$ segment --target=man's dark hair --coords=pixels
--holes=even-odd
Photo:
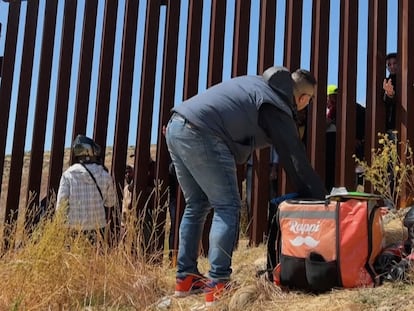
[[[295,82],[300,84],[304,83],[304,82],[313,86],[316,85],[317,82],[315,78],[310,71],[303,69],[298,69],[292,73],[292,77]]]
[[[393,52],[394,53],[390,53],[386,55],[385,60],[386,61],[392,58],[397,58],[397,53]]]
[[[303,89],[309,87],[309,86],[314,87],[317,83],[317,82],[315,78],[310,71],[303,69],[298,69],[292,73],[291,76],[294,83],[293,86],[294,94],[299,95],[303,92]]]

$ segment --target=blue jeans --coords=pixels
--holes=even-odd
[[[166,136],[167,145],[176,170],[177,178],[183,192],[186,204],[182,220],[180,225],[179,240],[177,277],[184,277],[189,274],[200,274],[197,265],[197,261],[204,224],[209,211],[213,208],[214,212],[209,238],[209,249],[208,258],[210,263],[209,278],[215,281],[228,281],[232,272],[231,265],[232,254],[236,239],[241,201],[237,183],[236,166],[235,159],[226,144],[219,137],[201,132],[181,116],[174,114],[168,124]]]

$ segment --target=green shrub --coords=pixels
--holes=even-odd
[[[381,133],[378,134],[378,148],[372,149],[370,163],[354,157],[357,165],[363,169],[363,173],[364,179],[370,183],[375,191],[382,195],[386,203],[390,204],[392,209],[397,209],[399,206],[399,201],[404,190],[410,195],[414,189],[414,179],[413,175],[414,171],[413,152],[411,147],[409,141],[399,142],[397,132],[393,132],[392,135]]]

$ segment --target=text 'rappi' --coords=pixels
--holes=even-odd
[[[309,223],[311,224],[305,223],[300,223],[296,221],[291,221],[290,224],[290,231],[294,233],[298,233],[302,234],[307,233],[309,234],[310,233],[318,232],[320,229],[320,221],[319,221],[316,223]]]

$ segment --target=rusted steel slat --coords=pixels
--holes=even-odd
[[[407,140],[414,143],[414,130],[409,130],[410,124],[412,129],[412,123],[408,121],[414,120],[414,108],[412,103],[414,102],[414,67],[411,60],[414,53],[414,2],[405,0],[405,10],[403,10],[406,15],[403,20],[406,26],[404,27],[406,31],[402,33],[404,39],[402,40],[403,44],[401,50],[402,55],[401,68],[404,68],[404,72],[406,76],[404,74],[402,81],[407,81],[401,85],[404,87],[401,91],[402,97],[407,106],[407,121],[406,120],[407,128]]]
[[[174,104],[176,82],[176,69],[178,46],[179,20],[180,14],[180,1],[169,0],[167,4],[165,35],[164,44],[163,69],[161,87],[161,101],[159,118],[159,122],[157,142],[157,171],[156,175],[158,180],[164,181],[161,186],[161,196],[165,193],[166,189],[169,184],[169,180],[168,167],[171,160],[168,152],[164,135],[162,132],[162,126],[166,125],[170,117],[171,113],[170,111]],[[175,227],[171,227],[170,230],[174,230],[174,237],[173,246],[174,250],[178,249],[179,224],[176,220]],[[176,215],[176,219],[180,218]]]
[[[237,0],[235,4],[235,20],[234,25],[233,48],[232,77],[243,75],[247,73],[248,58],[249,38],[250,20],[251,4],[251,0]]]
[[[302,16],[303,6],[303,0],[287,0],[286,3],[285,26],[284,49],[284,66],[293,71],[300,67],[301,45]],[[286,174],[284,170],[282,169],[279,175],[279,185],[280,195],[288,192],[292,192],[293,190],[288,182]]]
[[[111,88],[112,82],[115,36],[117,22],[118,0],[106,0],[105,2],[103,30],[100,63],[98,83],[98,89],[95,115],[94,132],[94,137],[96,141],[102,148],[101,155],[104,162],[105,154],[108,122],[109,116],[109,111]]]
[[[210,40],[209,53],[207,88],[222,81],[223,65],[224,43],[225,26],[226,10],[226,5],[227,1],[223,0],[212,0],[211,7]]]
[[[186,54],[184,75],[183,94],[183,98],[187,99],[197,94],[198,90],[199,67],[200,63],[200,52],[201,36],[202,16],[203,0],[190,0],[188,8],[187,36],[186,41]],[[183,212],[185,204],[181,191],[177,197],[177,215],[176,222],[180,224]]]
[[[414,13],[414,2],[405,0],[402,0],[400,4],[399,19],[399,25],[400,35],[398,45],[400,68],[400,75],[397,79],[397,88],[396,92],[399,96],[401,108],[401,126],[400,130],[401,134],[401,140],[408,140],[414,143],[414,135],[413,131],[408,131],[408,128],[414,118],[413,100],[414,94],[414,71],[412,67],[409,63],[409,59],[414,55],[414,40],[409,36],[413,36],[414,19],[413,21]]]
[[[321,177],[324,179],[325,175],[325,155],[326,143],[325,139],[320,138],[325,137],[326,129],[325,122],[318,122],[318,120],[324,120],[326,113],[326,104],[327,98],[326,91],[328,67],[329,26],[330,4],[330,0],[316,0],[312,2],[312,23],[311,46],[311,71],[317,80],[316,93],[313,101],[308,108],[308,117],[307,128],[308,138],[307,149],[311,164]]]
[[[232,77],[243,75],[247,73],[247,72],[249,41],[250,18],[251,6],[251,0],[237,0],[235,3],[235,18],[234,22],[233,45]],[[237,165],[237,172],[239,192],[243,194],[243,181],[245,178],[245,165]]]
[[[73,54],[74,35],[75,27],[77,0],[65,0],[62,30],[62,34],[60,50],[58,75],[57,80],[57,91],[55,105],[55,110],[52,136],[52,141],[49,168],[48,190],[47,195],[49,196],[53,193],[57,194],[59,182],[63,167],[64,154],[66,130],[68,115],[69,92],[70,88],[71,71]]]
[[[263,238],[267,231],[267,222],[269,198],[269,174],[270,152],[270,148],[266,148],[264,149],[253,151],[253,162],[251,198],[251,211],[252,215],[251,224],[251,228],[249,233],[250,237],[249,244],[255,246],[263,242]]]
[[[386,11],[387,5],[387,0],[370,0],[368,11],[368,41],[367,74],[366,120],[365,129],[365,146],[364,150],[366,162],[371,163],[371,150],[376,147],[378,138],[377,133],[380,132],[384,133],[385,129],[385,106],[383,102],[383,95],[382,86],[384,75],[386,48],[386,36],[383,35],[386,33],[387,17]],[[374,190],[366,187],[366,191],[372,191]]]
[[[269,199],[269,189],[268,185],[269,181],[270,148],[254,151],[253,158],[252,191],[251,205],[252,211],[252,225],[250,233],[250,244],[257,245],[263,241],[264,236],[267,231],[267,219]],[[275,30],[276,22],[276,1],[261,1],[260,15],[259,20],[261,21],[259,31],[258,60],[258,65],[257,70],[259,74],[269,67],[274,65]]]
[[[203,0],[189,0],[188,16],[187,33],[186,55],[184,79],[184,91],[183,96],[185,100],[197,94],[198,90],[199,67],[200,61],[200,50],[201,36],[202,18]]]
[[[106,145],[106,140],[108,131],[109,107],[111,94],[112,76],[112,71],[114,59],[115,41],[115,34],[117,22],[118,8],[118,0],[106,0],[105,4],[103,22],[103,28],[101,42],[101,49],[99,69],[98,80],[98,90],[96,100],[95,118],[94,125],[93,136],[95,140],[101,147],[101,153],[102,163],[105,163]],[[120,238],[120,228],[121,210],[117,208],[112,216],[113,224],[110,229],[112,235],[116,241]],[[115,210],[119,205],[120,204],[115,204]]]
[[[414,98],[414,70],[412,65],[409,60],[414,54],[414,41],[412,37],[414,34],[414,1],[403,0],[400,4],[399,18],[400,40],[398,44],[400,67],[399,77],[397,79],[397,88],[396,93],[399,97],[401,104],[401,141],[409,141],[413,148],[414,136],[414,131],[409,127],[413,125],[414,116],[414,110],[413,106]],[[401,199],[401,207],[408,205],[406,201],[408,195],[413,195],[407,191],[413,190],[405,187]],[[404,162],[410,161],[405,154],[405,148],[402,144],[400,153]]]
[[[273,0],[266,0],[261,2],[260,17],[259,16],[260,25],[259,32],[258,61],[257,68],[258,74],[262,74],[264,70],[269,67],[274,65],[274,57],[275,39],[276,17],[276,7],[277,3]]]
[[[150,143],[152,123],[152,119],[154,100],[155,77],[156,69],[156,60],[158,45],[158,36],[159,26],[160,8],[159,1],[149,1],[147,4],[145,33],[143,51],[140,102],[139,103],[138,128],[135,155],[135,179],[134,188],[135,192],[138,196],[148,187],[148,183],[147,173],[149,169],[150,149]],[[137,210],[143,210],[147,202],[142,199],[138,201]]]
[[[13,213],[17,216],[19,205],[24,153],[28,116],[28,112],[33,69],[35,40],[38,18],[39,1],[35,0],[27,3],[27,11],[24,30],[23,49],[22,54],[22,61],[20,70],[19,85],[16,112],[15,124],[13,136],[13,145],[8,187],[8,191],[6,207],[7,213]]]
[[[301,47],[302,27],[302,23],[303,15],[302,17],[303,7],[303,0],[287,0],[286,5],[285,30],[285,34],[284,65],[292,71],[296,70],[300,67]]]
[[[235,17],[234,21],[233,44],[233,52],[232,73],[232,77],[243,75],[247,73],[248,58],[249,50],[249,36],[250,24],[251,4],[251,0],[237,0],[235,3]],[[241,194],[243,191],[243,181],[245,178],[245,165],[237,165],[238,186]]]
[[[14,69],[15,67],[15,55],[18,31],[20,14],[20,2],[14,2],[9,5],[8,25],[7,29],[2,72],[2,78],[0,88],[0,104],[2,113],[0,115],[0,145],[1,149],[0,156],[0,185],[2,184],[5,154],[6,140],[9,118],[12,89]],[[6,203],[6,207],[4,223],[5,224],[3,234],[4,242],[3,247],[6,251],[10,246],[10,238],[12,234],[13,226],[9,225],[15,225],[18,216],[17,213],[17,207],[13,207],[13,210],[8,209]]]
[[[145,192],[148,186],[148,179],[147,175],[150,168],[149,166],[151,138],[152,120],[154,101],[156,67],[157,59],[158,40],[160,13],[160,1],[147,1],[146,20],[143,53],[141,85],[141,91],[139,104],[138,127],[135,156],[135,176],[134,189],[139,198],[143,198],[140,194]],[[156,243],[155,245],[150,245],[149,251],[152,252],[154,247],[162,251],[165,233],[162,227],[153,227],[153,237]],[[152,193],[152,200],[148,201],[144,195],[145,200],[141,199],[137,201],[137,212],[141,212],[144,208],[153,209],[158,209],[157,201]],[[157,210],[157,220],[153,220],[155,224],[157,221],[164,222],[166,215],[165,209]],[[162,257],[156,259],[160,261]]]
[[[118,93],[116,119],[115,128],[114,149],[112,161],[112,172],[117,186],[118,198],[121,199],[124,182],[125,163],[127,156],[128,140],[130,116],[132,92],[132,83],[133,79],[134,65],[136,46],[136,40],[138,17],[138,13],[139,1],[135,0],[127,0],[125,3],[125,16],[124,18],[121,63]]]
[[[78,77],[77,88],[76,101],[72,139],[74,139],[79,134],[86,134],[86,129],[88,113],[91,82],[93,55],[96,28],[97,8],[97,0],[90,0],[85,1],[84,16],[80,60]]]
[[[343,1],[341,4],[340,35],[339,62],[339,90],[336,127],[337,128],[336,143],[336,161],[340,170],[336,170],[335,179],[335,186],[344,186],[350,189],[355,188],[355,162],[352,156],[354,152],[355,145],[356,95],[357,54],[358,24],[358,3],[355,1]]]
[[[40,189],[42,174],[44,149],[46,130],[46,123],[49,99],[51,74],[55,33],[57,10],[57,2],[53,0],[46,1],[41,48],[39,72],[39,79],[37,87],[37,93],[31,150],[28,184],[27,200],[33,192],[33,199],[28,207],[30,211],[34,206],[39,204]]]
[[[403,82],[402,79],[404,75],[404,69],[401,63],[401,48],[403,48],[403,43],[402,43],[404,39],[403,34],[406,35],[406,31],[403,29],[406,25],[406,22],[403,21],[403,18],[407,16],[404,11],[406,8],[406,3],[402,0],[398,1],[398,31],[397,35],[398,39],[397,42],[397,46],[398,60],[400,69],[397,73],[397,84],[395,92],[395,97],[396,109],[395,113],[396,125],[396,129],[398,132],[399,138],[402,139],[402,137],[407,135],[405,133],[403,134],[404,129],[403,122],[403,115],[404,113],[401,98],[401,86]]]
[[[0,185],[2,184],[3,178],[6,143],[7,134],[9,119],[12,89],[16,52],[17,39],[20,13],[20,2],[12,2],[9,6],[9,11],[7,28],[2,69],[2,75],[0,87],[0,106],[1,110],[0,119]],[[10,221],[6,217],[6,222]],[[5,214],[9,216],[9,213]],[[1,188],[0,193],[1,195]]]
[[[225,17],[226,7],[226,0],[212,0],[211,5],[210,35],[209,54],[207,78],[207,88],[222,81],[223,58],[224,48]],[[202,238],[202,250],[207,256],[209,248],[209,233],[211,228],[212,218],[212,212],[210,212],[205,225]]]

